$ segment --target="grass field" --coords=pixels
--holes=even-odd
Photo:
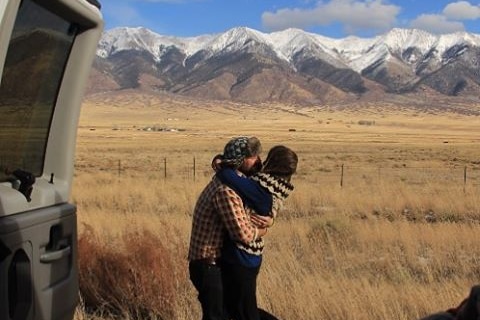
[[[299,170],[293,181],[296,187],[274,227],[268,234],[264,262],[259,278],[258,296],[260,305],[282,319],[383,319],[417,319],[426,314],[455,306],[467,295],[471,286],[480,281],[480,244],[476,238],[480,231],[480,130],[480,118],[463,114],[389,105],[362,106],[347,109],[333,106],[298,108],[291,106],[224,104],[156,97],[132,93],[99,99],[91,98],[84,104],[78,136],[76,171],[72,200],[78,205],[80,232],[80,263],[82,304],[78,307],[77,319],[115,318],[130,319],[200,319],[200,311],[194,290],[188,279],[186,256],[190,231],[191,215],[197,196],[211,177],[210,160],[232,136],[255,135],[263,142],[264,154],[275,144],[285,144],[299,154]],[[480,105],[460,106],[478,111]]]

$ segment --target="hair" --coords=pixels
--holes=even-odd
[[[262,147],[259,139],[255,137],[250,137],[248,138],[247,147],[248,151],[247,149],[248,154],[247,157],[258,156],[259,156],[262,151]]]
[[[267,157],[263,163],[263,167],[262,172],[267,173],[279,178],[289,181],[294,173],[296,173],[298,161],[298,156],[294,151],[287,147],[282,145],[278,145],[271,148],[268,153]]]

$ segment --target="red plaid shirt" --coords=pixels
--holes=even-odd
[[[219,258],[221,254],[223,239],[227,231],[229,236],[232,240],[247,243],[256,240],[258,231],[256,227],[252,225],[249,215],[245,211],[241,198],[231,189],[220,182],[220,180],[213,178],[211,182],[207,185],[198,198],[194,211],[188,258],[190,260],[209,258]]]

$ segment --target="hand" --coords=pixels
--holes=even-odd
[[[258,231],[257,237],[259,238],[263,237],[267,234],[268,228],[259,228],[257,229]]]
[[[273,224],[273,218],[269,216],[263,216],[255,214],[251,216],[251,220],[254,225],[258,228],[267,228],[272,226]]]

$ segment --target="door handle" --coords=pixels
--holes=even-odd
[[[40,255],[40,262],[45,263],[51,263],[57,260],[59,260],[71,254],[71,250],[72,251],[70,246],[68,246],[64,248],[56,251],[50,251]]]

